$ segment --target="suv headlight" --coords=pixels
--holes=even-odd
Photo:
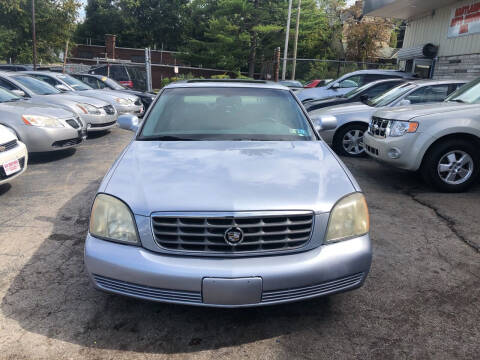
[[[120,104],[123,105],[129,105],[131,102],[129,100],[122,98],[116,98],[115,101]]]
[[[420,124],[417,122],[400,121],[394,120],[389,122],[386,129],[386,136],[395,137],[403,136],[404,134],[409,133],[415,133],[419,125]]]
[[[100,115],[101,115],[101,111],[97,108],[94,106],[88,104],[82,103],[81,104],[77,104],[77,107],[81,109],[83,113],[87,114]]]
[[[350,238],[364,235],[369,232],[369,216],[367,204],[364,195],[360,193],[353,193],[339,200],[332,210],[330,214],[326,237],[326,242],[336,242]]]
[[[94,202],[92,209],[89,228],[90,235],[103,239],[130,244],[138,244],[138,237],[134,217],[127,205],[120,200],[112,196],[104,194],[98,194]]]
[[[42,127],[55,128],[61,128],[66,126],[59,120],[55,118],[46,116],[38,115],[23,115],[22,118],[23,122],[27,125],[32,126]]]

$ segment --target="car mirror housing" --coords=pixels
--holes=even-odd
[[[62,84],[57,84],[59,85],[55,85],[55,88],[63,92],[66,92],[70,90],[68,87]]]
[[[402,100],[398,103],[398,106],[407,106],[411,105],[411,101],[406,99]]]
[[[25,92],[21,90],[15,89],[16,90],[11,90],[12,93],[16,95],[21,97],[25,97],[26,95],[26,93]]]
[[[315,116],[311,118],[311,119],[314,125],[314,127],[317,132],[336,129],[337,125],[337,120],[335,116]]]
[[[117,121],[119,125],[119,127],[123,129],[128,130],[135,132],[138,130],[139,125],[139,121],[138,117],[133,115],[126,114],[124,115],[119,116]]]

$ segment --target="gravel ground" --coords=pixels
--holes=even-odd
[[[478,359],[480,351],[480,184],[466,194],[438,194],[424,186],[417,175],[382,166],[368,159],[344,159],[367,194],[371,213],[374,254],[372,269],[363,288],[355,291],[309,301],[279,306],[237,310],[213,309],[150,303],[97,292],[91,286],[83,267],[83,247],[91,202],[102,177],[132,136],[129,132],[117,129],[105,135],[96,136],[74,151],[32,158],[27,173],[9,185],[0,186],[0,359],[243,359],[349,359],[353,358],[372,359],[410,358],[423,359]]]

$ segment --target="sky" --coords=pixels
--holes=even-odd
[[[84,6],[86,5],[87,1],[88,0],[80,0],[80,1],[83,5],[81,9],[80,8],[79,16],[79,20],[82,21],[84,20],[85,16]],[[347,5],[351,5],[355,3],[356,0],[347,0]]]

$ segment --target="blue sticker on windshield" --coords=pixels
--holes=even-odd
[[[307,132],[303,129],[290,129],[290,133],[293,134],[300,136],[306,136],[307,134]]]

